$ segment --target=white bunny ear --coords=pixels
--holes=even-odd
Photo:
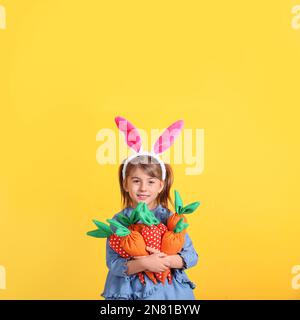
[[[139,133],[137,129],[128,121],[124,118],[118,116],[118,117],[115,118],[116,125],[118,126],[119,130],[123,132],[125,136],[125,140],[128,146],[133,149],[137,152],[139,152],[141,148],[141,138]]]
[[[178,120],[167,128],[160,136],[155,143],[153,148],[153,152],[156,154],[160,154],[166,150],[171,147],[174,142],[176,137],[180,134],[183,128],[184,124],[183,120]]]

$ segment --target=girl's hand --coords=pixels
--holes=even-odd
[[[160,252],[158,253],[154,253],[148,256],[143,259],[143,264],[145,268],[147,271],[156,272],[162,272],[167,270],[170,266],[170,262],[168,259],[164,259],[168,256],[164,253]]]

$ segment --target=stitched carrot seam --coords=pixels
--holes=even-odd
[[[127,259],[130,258],[130,254],[125,251],[121,245],[122,236],[121,238],[120,234],[124,234],[120,231],[118,231],[118,234],[113,233],[113,232],[110,227],[100,221],[94,220],[93,221],[98,228],[98,229],[87,232],[87,235],[98,238],[108,238],[109,244],[110,247],[117,253],[122,257]],[[142,272],[141,271],[138,275],[140,282],[144,285],[145,285],[145,281],[144,276]]]
[[[185,214],[190,214],[194,212],[198,207],[201,203],[199,201],[183,206],[183,203],[181,198],[179,192],[175,191],[175,213],[168,218],[167,223],[167,229],[173,231],[176,226],[176,225],[181,218],[183,218],[186,224],[187,220],[185,216]]]

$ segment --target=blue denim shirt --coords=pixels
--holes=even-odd
[[[126,299],[128,300],[143,299],[152,295],[156,290],[160,290],[161,286],[155,285],[146,275],[145,278],[146,285],[142,285],[140,282],[137,274],[127,275],[127,261],[131,259],[123,258],[110,247],[107,239],[106,244],[106,264],[109,270],[106,280],[104,291],[101,295],[107,299]],[[198,261],[198,257],[188,233],[186,233],[184,245],[179,255],[183,258],[184,266],[182,269],[173,269],[173,283],[175,281],[180,284],[175,288],[178,292],[178,287],[183,289],[187,287],[190,289],[195,289],[195,284],[189,280],[184,270],[192,267],[196,265]],[[168,218],[172,213],[167,209],[159,205],[151,212],[163,223],[166,224]],[[120,212],[129,217],[133,209],[134,208],[129,207]],[[177,297],[184,294],[184,289],[182,293],[175,292]],[[115,219],[117,214],[112,218]]]

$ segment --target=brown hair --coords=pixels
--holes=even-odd
[[[125,175],[125,181],[132,171],[138,168],[142,169],[146,174],[152,177],[159,178],[157,179],[162,180],[162,171],[160,165],[156,159],[150,156],[138,156],[127,164]],[[170,196],[170,190],[174,180],[172,168],[169,164],[165,164],[166,172],[166,177],[164,181],[164,186],[157,198],[157,203],[162,205],[164,207],[169,209],[168,204],[168,200],[174,208],[173,202]],[[124,166],[123,162],[119,167],[118,174],[120,187],[121,197],[121,204],[123,208],[125,208],[132,205],[132,201],[130,197],[128,192],[126,192],[123,185],[123,181],[122,172]]]

